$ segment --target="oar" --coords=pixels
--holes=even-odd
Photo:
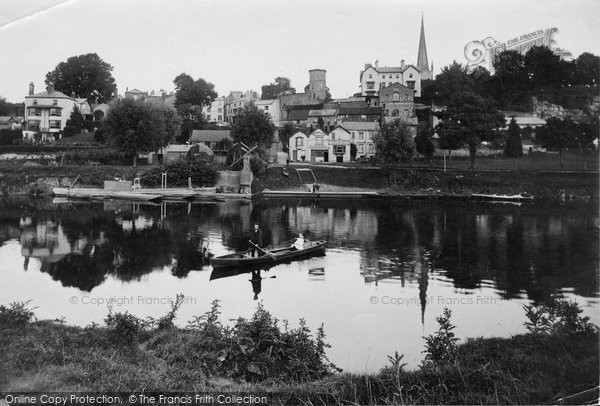
[[[253,245],[253,246],[257,248],[264,253],[268,255],[274,260],[278,259],[277,258],[276,256],[269,252],[263,249],[256,244],[255,244],[250,240],[249,239],[249,243]]]

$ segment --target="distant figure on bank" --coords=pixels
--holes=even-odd
[[[313,185],[313,193],[319,193],[320,188],[319,184],[315,182]]]
[[[302,233],[299,234],[299,235],[291,246],[291,250],[299,250],[304,249],[304,248],[306,241]]]
[[[263,236],[258,224],[254,224],[254,229],[252,233],[250,241],[253,243],[251,249],[251,256],[254,257],[256,252],[258,254],[255,256],[262,256],[262,251],[257,248],[258,245],[258,247],[262,247],[263,241]]]

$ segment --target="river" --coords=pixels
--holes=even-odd
[[[509,336],[525,331],[523,305],[541,303],[552,295],[576,300],[595,324],[599,324],[598,275],[599,220],[596,209],[575,209],[483,203],[293,200],[250,202],[135,204],[120,202],[53,202],[28,200],[3,205],[0,221],[0,304],[29,300],[39,319],[63,319],[68,324],[84,326],[103,322],[110,302],[114,311],[127,311],[141,317],[157,317],[167,312],[174,297],[180,293],[186,296],[175,323],[183,327],[191,320],[207,311],[214,299],[220,299],[222,321],[251,316],[259,302],[280,321],[287,320],[294,328],[302,317],[313,331],[324,323],[330,361],[347,371],[374,372],[388,363],[387,357],[397,350],[412,369],[418,366],[423,356],[424,337],[437,329],[436,317],[448,306],[459,338],[483,336]],[[261,270],[259,283],[248,273],[213,273],[208,258],[248,248],[249,229],[256,223],[261,226],[266,244],[289,240],[301,232],[309,239],[328,240],[326,254]]]

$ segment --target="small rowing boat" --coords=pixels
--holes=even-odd
[[[265,255],[257,257],[251,257],[248,251],[235,253],[213,258],[211,261],[212,268],[238,267],[264,265],[268,266],[278,263],[290,261],[315,255],[324,255],[327,241],[322,240],[305,243],[303,249],[297,249],[288,246],[280,247],[268,250],[264,249]]]

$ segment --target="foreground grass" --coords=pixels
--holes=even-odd
[[[321,331],[314,337],[303,327],[294,330],[278,329],[276,321],[261,307],[251,320],[240,319],[233,330],[220,325],[216,309],[198,318],[186,329],[175,328],[171,323],[174,312],[156,321],[153,328],[140,328],[139,319],[127,314],[109,315],[106,326],[73,327],[50,321],[30,321],[32,313],[24,313],[22,307],[16,312],[2,308],[0,320],[0,391],[130,391],[137,392],[191,391],[196,392],[221,391],[267,395],[270,404],[535,404],[555,402],[560,398],[597,387],[599,374],[598,331],[584,323],[569,323],[576,328],[536,328],[536,332],[507,338],[477,338],[455,345],[448,314],[438,333],[427,338],[425,362],[418,371],[404,371],[401,356],[390,357],[390,365],[375,374],[338,373],[320,352],[324,343]],[[266,364],[274,371],[264,370]],[[304,357],[308,353],[318,357]]]

